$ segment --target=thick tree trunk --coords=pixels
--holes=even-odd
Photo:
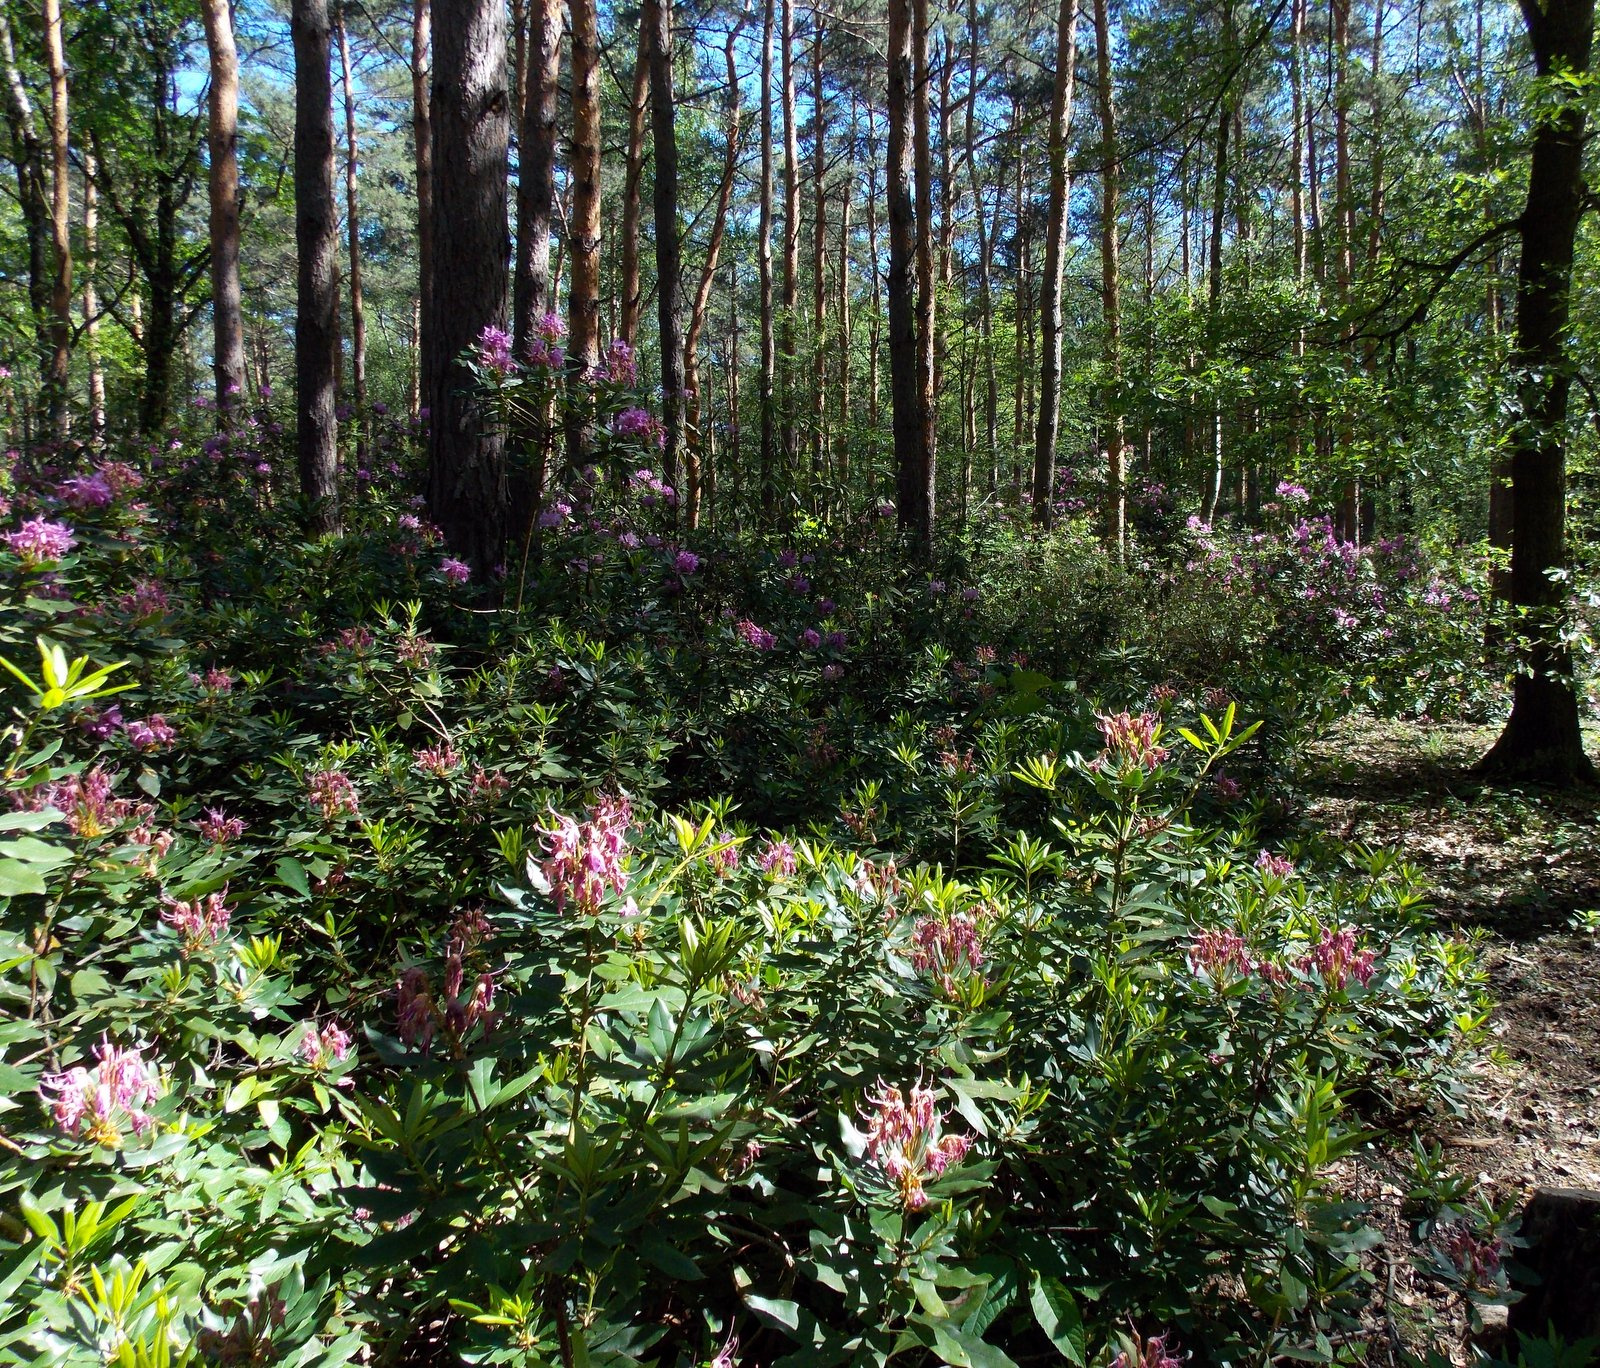
[[[772,213],[774,188],[773,139],[773,46],[774,8],[779,0],[763,0],[763,22],[761,84],[761,149],[758,260],[759,273],[760,391],[759,507],[762,522],[769,525],[775,515],[777,500],[775,474],[777,450],[775,399],[776,363],[772,246]]]
[[[679,304],[681,270],[678,219],[678,182],[672,62],[672,0],[645,0],[643,23],[649,56],[654,168],[653,198],[661,376],[665,438],[663,461],[667,482],[677,487],[679,481],[679,457],[682,438],[683,392],[683,327]],[[688,502],[699,502],[698,468],[689,473]]]
[[[486,327],[502,327],[506,319],[509,254],[508,167],[510,112],[505,8],[500,0],[438,0],[432,96],[437,162],[435,193],[435,343],[428,389],[431,413],[427,496],[430,510],[454,554],[485,576],[500,563],[504,540],[507,500],[502,438],[458,357],[477,344]]]
[[[204,0],[203,11],[210,66],[208,109],[210,275],[212,280],[213,364],[218,420],[228,427],[245,402],[245,359],[240,272],[240,217],[241,199],[237,155],[237,127],[239,71],[229,0]]]
[[[516,255],[514,289],[514,344],[517,355],[523,357],[543,315],[555,310],[550,278],[550,238],[555,205],[555,174],[562,12],[561,0],[533,0],[528,20],[531,26],[530,70],[520,132]]]
[[[72,326],[73,268],[70,213],[70,171],[68,91],[60,0],[43,0],[44,40],[51,94],[49,121],[51,160],[51,223],[54,260],[50,296],[50,349],[46,386],[52,434],[57,441],[67,438],[70,427],[69,393]]]
[[[298,269],[295,344],[297,387],[297,458],[302,496],[307,503],[312,531],[321,534],[338,530],[336,388],[338,333],[337,223],[334,195],[334,141],[330,63],[331,49],[327,0],[293,0],[290,17],[295,60],[295,120],[294,173]],[[151,346],[159,345],[153,318]]]
[[[601,113],[599,95],[599,44],[596,0],[569,0],[571,51],[572,146],[571,157],[572,204],[568,228],[570,269],[568,366],[585,375],[599,364],[601,199]],[[571,405],[567,417],[567,459],[574,468],[582,464],[587,449],[587,420],[579,405]]]
[[[744,18],[741,14],[728,36],[724,52],[727,75],[728,107],[725,128],[725,155],[709,243],[683,344],[683,367],[685,406],[685,464],[690,476],[685,505],[688,527],[699,526],[701,482],[698,478],[707,444],[701,425],[702,406],[698,345],[705,323],[736,178],[740,141],[740,109],[738,76],[735,53]],[[733,310],[731,346],[737,351],[737,309],[736,290],[730,290],[730,302]],[[714,466],[708,462],[704,468],[704,488],[708,500],[713,492]],[[736,450],[737,416],[730,411],[730,422]],[[730,406],[736,403],[736,392],[730,391]]]
[[[873,305],[869,322],[868,355],[869,425],[875,437],[880,427],[880,356],[883,310],[879,302],[884,297],[880,277],[878,214],[879,195],[878,188],[878,142],[874,109],[869,103],[867,112],[868,170],[868,189],[866,209],[869,276]]]
[[[931,545],[933,511],[919,390],[919,352],[917,331],[915,151],[913,7],[919,0],[889,0],[887,200],[889,236],[888,320],[892,425],[897,481],[897,510],[901,529],[919,549]]]
[[[363,285],[358,186],[359,148],[349,44],[342,2],[335,21],[340,64],[345,120],[345,175],[348,270],[351,328],[351,365],[356,433],[356,460],[358,468],[366,465],[367,435],[366,323]]]
[[[1224,108],[1219,112],[1208,246],[1207,316],[1210,346],[1215,346],[1220,317],[1223,270],[1223,250],[1228,174],[1229,139],[1233,121],[1232,108]],[[1225,462],[1225,453],[1220,400],[1213,400],[1210,425],[1211,469],[1203,503],[1202,518],[1209,524],[1219,515]]]
[[[620,235],[620,314],[615,332],[630,348],[637,344],[637,328],[642,298],[639,249],[640,244],[641,190],[651,73],[647,26],[642,20],[629,104],[628,131]]]
[[[1063,318],[1062,297],[1070,183],[1068,147],[1076,62],[1077,0],[1060,0],[1057,21],[1055,72],[1048,139],[1049,193],[1044,270],[1040,293],[1042,360],[1032,483],[1032,516],[1036,525],[1048,528],[1053,520],[1053,501],[1059,429]]]
[[[1105,395],[1107,480],[1105,515],[1105,537],[1120,563],[1126,551],[1125,450],[1124,418],[1120,410],[1121,343],[1120,257],[1118,209],[1120,182],[1120,160],[1112,72],[1109,0],[1095,0],[1098,98],[1101,129],[1102,190],[1101,223],[1102,293],[1104,324],[1102,360],[1107,386]]]
[[[1513,535],[1510,599],[1521,620],[1517,625],[1518,664],[1511,717],[1480,769],[1493,776],[1556,783],[1593,776],[1583,745],[1571,652],[1564,635],[1570,613],[1564,529],[1566,493],[1565,442],[1571,367],[1566,348],[1575,244],[1584,198],[1583,161],[1586,109],[1580,83],[1560,85],[1552,108],[1535,124],[1526,204],[1519,221],[1521,243],[1513,372],[1517,379],[1518,418],[1511,436]],[[1539,76],[1581,77],[1589,71],[1594,25],[1594,0],[1526,0],[1523,8]]]
[[[978,165],[975,115],[980,76],[980,46],[978,0],[967,0],[968,91],[965,114],[965,156],[978,239],[979,341],[984,371],[984,423],[983,448],[988,474],[987,488],[992,495],[998,482],[998,385],[993,331],[992,248],[994,236],[988,229]]]
[[[418,332],[418,410],[431,368],[431,352],[434,330],[432,319],[433,264],[433,165],[430,97],[431,0],[413,0],[413,18],[411,52],[414,150],[417,206]]]

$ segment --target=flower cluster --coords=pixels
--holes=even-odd
[[[1184,1360],[1170,1352],[1167,1343],[1169,1336],[1165,1335],[1148,1337],[1141,1353],[1131,1354],[1126,1350],[1119,1351],[1112,1362],[1111,1368],[1180,1368]]]
[[[478,340],[477,359],[481,366],[502,376],[508,376],[516,370],[516,363],[512,355],[512,343],[510,335],[504,330],[487,324],[483,329]]]
[[[425,774],[439,778],[445,777],[461,766],[462,760],[451,743],[447,741],[439,746],[421,748],[415,753],[414,760],[417,768]]]
[[[348,1057],[352,1044],[350,1036],[334,1021],[319,1029],[314,1023],[307,1023],[297,1051],[303,1062],[317,1070],[325,1070],[335,1063],[342,1062]]]
[[[227,891],[225,887],[220,891],[186,900],[179,900],[163,893],[161,920],[182,935],[184,954],[206,948],[213,944],[228,927],[231,915],[225,901]]]
[[[112,1149],[121,1146],[124,1125],[142,1136],[154,1122],[146,1109],[161,1096],[161,1079],[155,1067],[143,1059],[137,1048],[122,1049],[103,1039],[95,1051],[97,1065],[93,1070],[80,1066],[42,1078],[40,1092],[60,1130]]]
[[[442,1027],[456,1050],[474,1026],[482,1024],[486,1029],[494,1023],[494,975],[486,969],[477,970],[468,989],[468,964],[479,959],[478,951],[489,932],[489,922],[480,910],[463,910],[451,928],[442,991],[436,994],[431,978],[423,968],[412,966],[403,972],[397,985],[397,1031],[402,1042],[427,1052]]]
[[[154,751],[172,744],[178,734],[162,714],[153,714],[145,719],[128,721],[124,727],[125,733],[135,749],[144,752]]]
[[[446,557],[441,560],[439,567],[439,572],[441,576],[451,583],[459,585],[467,583],[471,578],[471,567],[457,558]]]
[[[1442,1232],[1438,1244],[1440,1251],[1461,1276],[1464,1283],[1470,1288],[1485,1289],[1494,1283],[1501,1270],[1502,1256],[1499,1242],[1476,1233],[1465,1223],[1455,1223]]]
[[[228,845],[241,838],[246,828],[244,819],[228,816],[223,809],[216,807],[208,807],[205,811],[205,816],[199,821],[198,828],[203,838],[214,845]]]
[[[985,961],[980,939],[978,918],[969,911],[956,911],[946,916],[924,915],[915,920],[912,936],[912,963],[917,972],[929,975],[945,997],[953,1001],[959,997],[962,984],[980,972]]]
[[[124,820],[145,818],[153,810],[150,805],[129,799],[120,799],[113,796],[114,779],[98,765],[81,775],[72,775],[37,786],[25,792],[13,794],[13,802],[20,810],[41,811],[52,808],[64,814],[73,833],[79,837],[90,838],[101,836]]]
[[[1369,984],[1374,972],[1375,951],[1369,949],[1358,951],[1355,930],[1347,927],[1338,930],[1326,929],[1308,954],[1301,962],[1301,967],[1308,972],[1315,970],[1329,986],[1342,991],[1353,977],[1362,986]]]
[[[750,620],[740,620],[735,625],[735,632],[744,642],[759,651],[770,651],[776,647],[776,638],[773,633],[762,628]]]
[[[23,522],[20,528],[0,536],[9,550],[27,565],[33,566],[62,560],[78,542],[68,524],[46,520],[42,515]]]
[[[1263,875],[1279,879],[1287,879],[1293,876],[1295,869],[1294,862],[1286,857],[1274,854],[1264,849],[1256,857],[1255,866]]]
[[[1122,712],[1115,714],[1097,714],[1096,722],[1103,740],[1104,750],[1095,763],[1101,765],[1109,761],[1119,773],[1126,773],[1135,770],[1152,771],[1168,759],[1169,751],[1158,744],[1162,728],[1159,718],[1147,711],[1136,714]]]
[[[565,367],[565,353],[560,344],[566,335],[566,325],[560,317],[553,313],[545,313],[536,323],[534,336],[528,342],[526,352],[529,363],[535,366],[553,371],[559,371]]]
[[[331,822],[341,814],[359,816],[359,798],[354,785],[347,774],[337,769],[323,769],[307,774],[307,788],[311,801],[318,807],[325,822]]]
[[[971,1136],[941,1134],[944,1125],[931,1090],[920,1085],[912,1087],[909,1104],[898,1088],[880,1085],[879,1092],[868,1097],[866,1152],[898,1190],[903,1207],[910,1212],[922,1209],[928,1203],[924,1183],[940,1178],[947,1169],[962,1162],[971,1147]]]
[[[665,446],[665,430],[659,419],[642,407],[631,406],[620,411],[613,420],[612,431],[619,438],[634,441],[646,446],[653,444],[660,448]]]
[[[546,856],[541,869],[559,912],[570,903],[586,915],[598,912],[608,890],[620,895],[627,887],[628,878],[624,865],[627,848],[627,833],[633,814],[626,798],[607,796],[590,809],[588,820],[581,823],[570,817],[554,813],[555,827],[543,833]]]
[[[619,337],[610,343],[605,354],[603,368],[603,378],[613,384],[626,387],[637,385],[638,375],[637,359],[632,347]]]
[[[1235,931],[1207,929],[1196,934],[1188,953],[1188,961],[1191,971],[1197,974],[1204,974],[1216,982],[1224,983],[1233,977],[1245,978],[1254,972],[1257,966],[1249,951],[1248,943]]]
[[[789,876],[795,873],[797,866],[797,856],[794,846],[785,838],[772,838],[765,843],[757,856],[758,864],[765,874],[779,876]]]

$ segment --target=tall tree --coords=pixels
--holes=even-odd
[[[653,200],[657,275],[658,319],[665,437],[662,457],[668,482],[678,484],[678,460],[682,434],[683,392],[683,328],[679,301],[681,274],[678,216],[678,166],[673,85],[672,0],[645,0],[644,29],[649,50],[651,116],[654,160]]]
[[[17,178],[17,195],[28,245],[28,296],[38,354],[42,365],[48,368],[51,345],[49,330],[50,289],[51,213],[45,173],[43,142],[39,135],[34,107],[19,67],[16,46],[8,12],[0,5],[0,53],[5,69],[5,117],[11,137],[11,157]]]
[[[550,238],[555,206],[555,177],[559,70],[562,29],[562,0],[532,0],[529,19],[532,26],[531,68],[519,139],[519,169],[517,211],[517,246],[514,291],[514,335],[517,354],[522,356],[542,314],[555,310],[550,278]]]
[[[205,0],[202,9],[208,49],[210,80],[208,99],[209,222],[215,398],[220,423],[230,424],[243,403],[246,374],[240,267],[240,222],[241,196],[237,155],[239,72],[230,0]]]
[[[507,499],[502,437],[458,358],[479,343],[486,331],[506,323],[510,245],[508,206],[508,164],[511,96],[508,77],[506,15],[503,0],[439,0],[436,10],[432,95],[435,168],[434,342],[428,392],[431,414],[427,495],[430,510],[454,553],[483,576],[499,565],[504,543]]]
[[[761,83],[761,141],[758,264],[759,271],[760,387],[760,437],[759,460],[760,510],[763,522],[770,522],[776,511],[776,427],[775,396],[776,347],[775,343],[772,244],[772,211],[774,187],[773,138],[773,51],[774,9],[779,0],[762,0],[763,12]]]
[[[784,217],[780,355],[781,367],[781,434],[783,469],[793,479],[798,471],[798,432],[797,425],[798,377],[797,316],[798,312],[800,218],[797,94],[794,55],[794,0],[780,0],[781,97],[783,126]]]
[[[1049,184],[1044,267],[1040,290],[1041,347],[1042,361],[1032,483],[1032,519],[1042,528],[1051,526],[1060,414],[1063,320],[1062,297],[1070,192],[1069,139],[1076,64],[1078,8],[1077,0],[1060,0],[1056,28],[1055,67],[1048,138]],[[1017,379],[1019,395],[1022,383],[1020,370]],[[1019,197],[1022,172],[1019,165]]]
[[[338,333],[337,222],[334,194],[334,142],[331,73],[331,34],[327,0],[292,0],[290,18],[295,64],[295,114],[294,173],[298,272],[295,347],[297,387],[297,461],[302,494],[308,505],[312,530],[321,534],[338,530],[336,380]]]
[[[572,205],[569,218],[570,291],[569,296],[569,363],[588,373],[599,363],[601,198],[601,113],[599,95],[599,35],[595,0],[569,0],[571,39],[571,84],[572,136],[571,157]],[[581,464],[586,442],[586,425],[575,405],[569,412],[567,428],[568,458],[573,465]]]
[[[893,445],[897,480],[897,510],[900,527],[917,549],[931,547],[933,532],[933,469],[924,441],[919,374],[917,287],[917,213],[915,177],[915,43],[913,9],[918,0],[889,0],[887,114],[887,202],[889,235],[888,328]]]
[[[60,441],[68,435],[70,420],[69,395],[72,336],[73,265],[71,235],[69,114],[61,0],[43,0],[44,39],[51,95],[48,125],[51,154],[51,220],[54,261],[50,295],[50,355],[46,379],[52,434]]]
[[[935,520],[938,419],[936,388],[936,305],[937,283],[934,249],[934,174],[931,135],[931,108],[929,0],[913,0],[913,120],[915,189],[916,327],[915,358],[919,432],[916,504],[917,516],[912,538],[914,549],[921,555],[931,555]]]
[[[82,329],[89,376],[89,421],[91,441],[98,445],[104,440],[107,429],[105,373],[99,340],[100,310],[96,280],[98,268],[99,232],[98,198],[92,150],[84,155],[83,200],[83,264],[81,304],[83,319]]]
[[[356,457],[358,467],[364,466],[367,452],[367,387],[366,364],[367,340],[361,242],[361,221],[358,182],[359,170],[359,146],[351,59],[344,0],[340,0],[335,20],[345,121],[345,176],[348,271],[351,329],[351,367],[356,430]]]
[[[1521,245],[1512,368],[1518,414],[1510,436],[1513,532],[1509,597],[1518,615],[1518,671],[1514,680],[1512,712],[1500,737],[1481,765],[1493,776],[1560,783],[1593,776],[1584,748],[1567,626],[1571,609],[1565,577],[1566,427],[1573,368],[1567,352],[1575,244],[1586,195],[1583,168],[1587,106],[1583,93],[1592,55],[1595,0],[1521,0],[1539,78],[1562,77],[1550,86],[1547,105],[1534,125],[1527,197],[1518,225]]]
[[[417,393],[419,407],[426,387],[425,377],[431,374],[433,263],[433,166],[431,104],[431,0],[413,0],[410,60],[412,87],[413,135],[417,210]]]
[[[1120,401],[1122,356],[1121,349],[1120,244],[1118,209],[1121,168],[1113,77],[1109,0],[1093,0],[1097,51],[1097,90],[1101,131],[1100,151],[1102,192],[1101,223],[1102,292],[1104,327],[1102,357],[1105,386],[1104,396],[1107,472],[1105,519],[1107,542],[1120,562],[1124,558],[1126,537],[1125,458],[1125,433]]]
[[[616,334],[631,347],[636,345],[642,294],[639,249],[642,200],[641,190],[651,83],[651,69],[647,22],[641,12],[641,25],[628,109],[628,137],[626,146],[620,244],[620,313]]]

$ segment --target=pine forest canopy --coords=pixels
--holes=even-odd
[[[1487,765],[1551,778],[1584,773],[1568,621],[1566,508],[1583,506],[1597,414],[1586,163],[1592,0],[1273,0],[1074,0],[721,5],[651,0],[642,10],[584,0],[418,0],[412,5],[155,0],[74,7],[5,5],[6,179],[3,318],[12,438],[100,442],[134,430],[155,444],[190,404],[211,405],[220,428],[248,421],[267,395],[293,401],[296,467],[270,477],[301,494],[312,530],[337,530],[339,462],[368,463],[374,414],[405,412],[428,427],[427,504],[454,552],[477,571],[517,558],[552,498],[593,455],[594,413],[508,430],[462,358],[526,366],[532,346],[573,372],[637,367],[660,398],[662,469],[686,526],[775,527],[893,505],[913,559],[996,507],[1026,507],[1043,535],[1058,519],[1090,520],[1120,560],[1156,508],[1249,527],[1285,488],[1304,488],[1344,543],[1362,545],[1403,530],[1498,547],[1507,560],[1495,583],[1514,623],[1490,645],[1518,665],[1512,720]]]

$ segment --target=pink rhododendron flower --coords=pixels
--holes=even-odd
[[[314,1023],[307,1023],[297,1052],[302,1060],[314,1069],[325,1070],[333,1064],[345,1061],[351,1050],[351,1037],[335,1022],[330,1022],[319,1030]]]
[[[626,833],[631,822],[631,808],[626,798],[603,798],[590,811],[588,820],[580,823],[570,817],[554,814],[555,827],[543,833],[546,857],[541,867],[558,911],[564,910],[570,902],[581,913],[592,914],[598,912],[608,890],[619,895],[626,889],[628,877],[623,865],[627,849]]]
[[[161,1096],[161,1079],[155,1067],[143,1059],[137,1048],[121,1049],[104,1038],[95,1051],[97,1063],[93,1070],[80,1066],[42,1078],[39,1091],[59,1128],[72,1136],[85,1138],[110,1149],[121,1146],[124,1125],[141,1135],[154,1123],[146,1109]]]
[[[1370,949],[1358,951],[1355,931],[1351,928],[1325,930],[1308,955],[1301,960],[1301,968],[1308,972],[1315,970],[1327,985],[1336,990],[1343,990],[1352,978],[1363,986],[1369,984],[1374,972],[1375,952]]]
[[[517,369],[512,354],[511,336],[504,330],[487,324],[478,337],[478,360],[482,366],[503,376],[512,374]]]
[[[447,740],[443,745],[419,749],[414,756],[415,764],[419,770],[434,777],[445,777],[461,765],[461,757]]]
[[[205,811],[205,816],[198,824],[201,835],[208,841],[215,845],[226,845],[235,842],[243,835],[246,825],[242,818],[228,817],[220,807],[208,807]]]
[[[786,838],[772,838],[765,843],[757,857],[760,868],[768,875],[790,876],[794,874],[797,866],[797,854],[794,847]]]
[[[1149,1337],[1141,1354],[1136,1358],[1124,1351],[1119,1352],[1112,1361],[1111,1368],[1181,1368],[1183,1360],[1169,1352],[1167,1345],[1168,1335]]]
[[[183,938],[185,954],[210,947],[229,926],[230,912],[225,903],[227,887],[219,891],[187,900],[179,900],[163,894],[161,920],[176,930]]]
[[[1295,869],[1295,863],[1286,857],[1277,855],[1264,849],[1258,853],[1254,866],[1265,875],[1281,879],[1287,879],[1293,876]]]
[[[931,978],[944,997],[953,1001],[959,997],[962,985],[980,972],[985,961],[985,956],[980,942],[978,920],[970,911],[955,911],[946,916],[928,914],[917,918],[912,932],[912,962],[915,969]]]
[[[971,1136],[942,1134],[943,1122],[931,1090],[920,1085],[912,1088],[909,1103],[898,1088],[880,1085],[878,1092],[867,1097],[867,1153],[898,1191],[904,1208],[912,1212],[923,1208],[928,1200],[923,1186],[963,1160],[971,1147]]]
[[[338,769],[323,769],[307,774],[308,793],[312,801],[320,810],[324,821],[331,822],[342,813],[352,816],[359,816],[359,798],[354,785],[347,774]]]
[[[77,540],[71,528],[65,523],[50,521],[41,516],[24,521],[19,529],[0,536],[10,551],[30,566],[56,561],[65,557],[76,544]]]
[[[124,726],[125,733],[135,748],[142,752],[150,752],[172,744],[178,734],[162,714],[153,714],[145,719],[128,721]]]
[[[1203,973],[1216,982],[1224,983],[1232,976],[1245,977],[1251,974],[1256,967],[1247,944],[1235,931],[1207,929],[1196,934],[1188,953],[1188,962],[1192,973]]]
[[[1152,771],[1167,759],[1169,752],[1158,744],[1161,728],[1160,720],[1151,713],[1132,714],[1123,712],[1115,714],[1097,714],[1096,721],[1104,742],[1104,750],[1095,763],[1098,767],[1109,761],[1120,773],[1140,769]]]
[[[454,584],[461,585],[467,583],[471,577],[471,569],[466,563],[454,558],[447,557],[441,560],[439,567],[439,573],[446,579]]]

